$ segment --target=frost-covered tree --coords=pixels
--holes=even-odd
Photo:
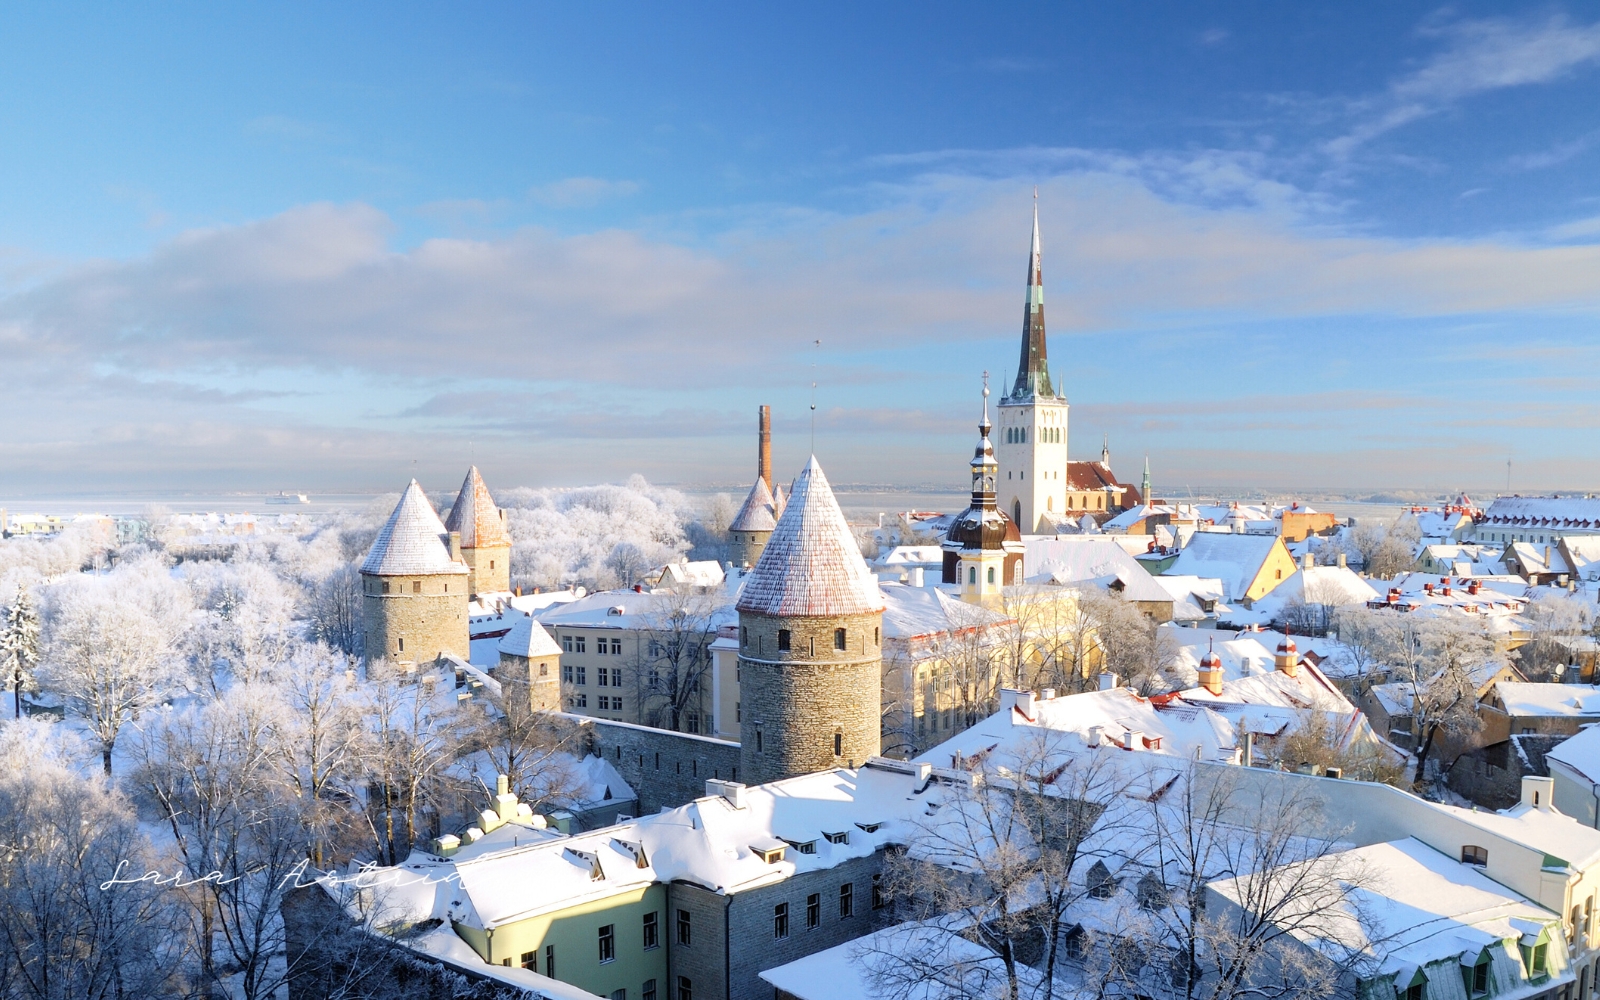
[[[28,589],[20,584],[13,600],[6,610],[3,626],[0,626],[0,669],[13,692],[15,703],[15,717],[20,718],[22,693],[38,689],[33,672],[40,658],[41,642],[39,618]]]
[[[261,562],[243,561],[185,563],[183,575],[199,614],[189,633],[192,661],[201,680],[216,689],[222,682],[216,671],[225,666],[228,678],[247,683],[263,680],[271,666],[286,658],[299,635],[294,615],[299,589]]]
[[[305,645],[277,670],[271,689],[284,708],[270,753],[284,783],[298,799],[308,857],[318,867],[325,865],[324,845],[331,834],[350,819],[345,803],[355,801],[368,750],[364,722],[365,696],[343,657],[325,647]]]
[[[511,489],[496,496],[506,510],[513,540],[512,577],[514,585],[547,587],[577,584],[592,588],[610,587],[622,583],[616,567],[607,565],[621,546],[628,545],[638,554],[627,562],[645,568],[673,561],[689,547],[684,527],[694,519],[686,499],[676,491],[655,487],[636,475],[624,485],[605,485],[566,490]]]
[[[177,996],[187,992],[179,973],[182,956],[180,925],[171,894],[164,888],[135,880],[156,867],[156,860],[128,801],[110,784],[82,780],[65,761],[59,739],[44,723],[13,722],[0,729],[0,980],[5,996],[60,1000]]]
[[[452,690],[439,691],[440,675],[429,672],[406,672],[380,660],[369,665],[368,674],[372,696],[367,719],[370,744],[368,775],[375,800],[369,803],[376,849],[384,864],[397,865],[419,836],[418,820],[423,811],[431,809],[436,815],[451,811],[466,791],[466,783],[455,770],[455,764],[472,746],[472,718],[460,710]]]
[[[638,653],[628,665],[632,677],[634,693],[646,724],[675,731],[709,732],[711,720],[705,708],[710,699],[710,680],[713,663],[710,647],[717,637],[717,599],[710,594],[656,593],[650,609],[641,615],[642,627]],[[695,725],[688,726],[692,714]]]
[[[363,630],[361,577],[357,565],[346,562],[312,585],[307,601],[308,628],[310,637],[352,657],[362,655],[364,634]]]
[[[126,725],[164,697],[174,678],[174,647],[178,637],[171,618],[160,617],[107,586],[71,589],[53,601],[54,607],[48,625],[47,654],[40,672],[40,683],[63,699],[70,713],[84,723],[98,744],[107,776],[112,772],[112,757],[119,736]]]

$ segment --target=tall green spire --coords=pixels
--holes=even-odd
[[[1032,396],[1055,397],[1048,370],[1042,282],[1041,247],[1037,205],[1037,189],[1035,189],[1032,237],[1028,271],[1028,283],[1019,369],[1011,398],[1024,398]]]
[[[1148,454],[1145,456],[1143,476],[1141,486],[1141,495],[1144,503],[1148,504],[1152,502],[1151,493],[1151,487],[1150,468]]]

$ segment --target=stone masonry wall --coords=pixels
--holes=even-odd
[[[892,909],[872,907],[873,876],[882,872],[883,851],[867,857],[850,860],[832,868],[804,873],[765,887],[734,894],[727,913],[730,948],[728,997],[732,1000],[765,1000],[773,995],[773,988],[759,978],[759,973],[855,939],[878,929],[886,923]],[[787,902],[789,930],[786,939],[774,938],[774,907]],[[848,918],[839,916],[839,889],[844,882],[852,885],[853,914]],[[807,928],[807,901],[810,894],[819,895],[820,921],[816,928]]]
[[[463,548],[461,552],[463,561],[471,571],[468,580],[469,593],[474,594],[503,592],[511,590],[509,572],[510,546],[492,546],[488,547]]]
[[[532,709],[536,711],[561,711],[561,697],[559,657],[554,655],[535,659],[531,663],[527,657],[501,651],[498,665],[495,671],[496,679],[503,683],[515,683],[527,685]]]
[[[687,882],[675,882],[668,886],[668,904],[662,932],[669,949],[668,959],[669,971],[666,989],[658,989],[657,1000],[672,1000],[679,995],[679,976],[690,981],[693,996],[720,999],[730,996],[727,977],[731,954],[751,943],[740,939],[730,939],[727,924],[728,896]],[[678,925],[680,909],[689,914],[691,932],[689,945],[680,944]]]
[[[398,578],[363,576],[363,622],[366,658],[369,662],[385,656],[391,661],[433,662],[441,653],[450,653],[465,659],[470,657],[468,630],[466,580],[464,576],[455,575],[447,577]],[[389,594],[380,593],[383,582],[390,583]],[[421,584],[421,593],[413,593],[413,584]]]
[[[742,770],[746,784],[756,784],[837,767],[855,767],[881,752],[881,613],[847,616],[782,618],[741,612],[740,678]],[[845,629],[846,649],[835,649],[835,629]],[[779,630],[790,632],[789,651],[779,650]]]
[[[739,743],[584,716],[568,715],[589,729],[588,752],[608,760],[638,794],[640,815],[652,814],[664,807],[673,808],[706,795],[706,779],[741,780]]]

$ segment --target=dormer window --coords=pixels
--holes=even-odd
[[[831,844],[843,844],[847,845],[849,842],[849,834],[847,830],[835,833],[824,832],[824,838]]]
[[[789,840],[785,842],[801,854],[812,855],[816,855],[816,841],[812,841],[798,842]]]
[[[1486,848],[1474,845],[1463,845],[1461,849],[1461,863],[1479,866],[1487,866],[1488,853]]]
[[[751,851],[765,863],[774,864],[781,862],[788,845],[783,843],[769,844],[751,845]]]
[[[854,824],[860,829],[869,834],[877,832],[883,823],[858,823]]]

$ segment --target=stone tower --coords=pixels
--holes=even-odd
[[[427,664],[447,653],[469,659],[468,619],[467,614],[469,569],[460,556],[459,537],[444,528],[418,483],[413,478],[361,564],[365,655],[369,663],[382,657],[396,663]]]
[[[864,562],[821,467],[813,456],[797,481],[757,565],[746,578],[736,605],[740,620],[741,780],[754,784],[832,768],[857,766],[880,752],[882,614],[886,606],[876,580]]]
[[[470,572],[467,586],[471,595],[503,593],[511,591],[509,571],[512,545],[506,522],[505,512],[495,506],[493,499],[477,468],[473,465],[469,470],[453,507],[445,523],[446,530],[459,535],[462,558]]]
[[[1042,283],[1041,248],[1036,194],[1021,353],[1017,377],[1010,393],[999,402],[1000,423],[997,452],[999,470],[997,484],[1001,506],[1024,533],[1052,532],[1050,521],[1064,510],[1068,483],[1068,402],[1054,388],[1048,371]]]
[[[972,481],[970,506],[953,521],[943,544],[943,582],[959,585],[962,599],[967,602],[988,605],[999,604],[1003,587],[1022,584],[1024,547],[1018,528],[996,504],[997,465],[990,439],[991,426],[987,409],[988,387],[985,383],[983,416],[979,426],[980,439],[970,464]]]
[[[728,529],[730,542],[730,559],[737,568],[752,567],[757,564],[782,512],[782,504],[772,490],[770,406],[763,405],[759,409],[758,476],[741,508]]]

